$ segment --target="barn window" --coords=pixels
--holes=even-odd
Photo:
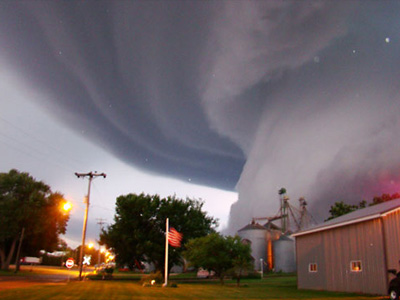
[[[310,263],[309,266],[309,272],[317,272],[317,263]]]
[[[362,265],[360,260],[356,260],[358,261],[351,261],[350,265],[352,273],[353,272],[361,272],[362,270]]]

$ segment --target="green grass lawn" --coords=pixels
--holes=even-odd
[[[81,282],[75,281],[60,284],[38,285],[24,288],[4,290],[0,292],[0,299],[10,299],[15,300],[20,299],[29,300],[38,299],[42,300],[53,299],[58,300],[77,299],[98,300],[151,299],[267,299],[366,299],[370,300],[375,299],[379,299],[382,297],[371,297],[352,294],[297,290],[296,285],[296,277],[293,276],[289,277],[269,277],[262,280],[242,280],[242,287],[236,287],[235,281],[227,281],[224,287],[217,282],[211,281],[203,281],[186,283],[178,279],[173,281],[179,284],[177,288],[168,287],[164,288],[160,286],[143,287],[136,281],[119,280],[101,281],[85,281]]]

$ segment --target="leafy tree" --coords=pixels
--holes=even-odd
[[[364,208],[367,206],[367,201],[363,200],[357,205],[350,205],[343,202],[344,201],[337,202],[332,206],[331,207],[329,211],[330,215],[330,216],[326,221],[333,219],[351,212],[359,209]],[[385,193],[380,196],[375,196],[369,206],[377,205],[378,204],[400,198],[400,194],[399,193],[395,193],[391,195],[389,194],[385,194]]]
[[[243,243],[239,236],[233,237],[227,237],[227,241],[229,242],[231,249],[231,256],[233,259],[233,266],[231,270],[233,274],[237,281],[237,286],[241,285],[240,284],[240,280],[244,273],[250,270],[254,270],[253,259],[251,255],[251,248],[250,244]]]
[[[100,239],[101,243],[106,245],[112,248],[116,255],[116,260],[119,265],[127,265],[131,268],[140,265],[140,262],[144,262],[153,263],[156,269],[164,274],[165,248],[165,224],[166,218],[169,218],[169,224],[178,231],[183,234],[182,248],[176,248],[170,247],[169,256],[169,266],[178,265],[183,264],[181,253],[185,246],[186,241],[193,238],[204,236],[214,231],[217,221],[213,218],[208,216],[202,210],[203,202],[190,199],[182,200],[175,197],[170,197],[161,199],[158,195],[132,194],[118,197],[116,203],[116,213],[114,219],[114,224],[103,230]]]
[[[385,202],[396,199],[400,198],[400,194],[399,193],[395,193],[391,195],[389,194],[385,194],[385,193],[380,196],[375,196],[373,199],[372,203],[369,205],[371,206]]]
[[[347,204],[342,201],[338,202],[335,202],[335,204],[331,206],[330,211],[329,209],[330,217],[325,221],[333,219],[351,212],[357,210],[359,207],[356,205],[351,205]]]
[[[24,236],[21,253],[25,255],[37,255],[39,250],[44,249],[48,251],[53,251],[57,246],[59,241],[58,236],[66,232],[66,227],[69,217],[68,213],[62,212],[60,208],[64,200],[62,194],[58,193],[52,193],[49,187],[41,181],[37,181],[27,173],[21,173],[14,169],[6,173],[0,173],[0,255],[1,269],[7,270],[15,252],[18,239],[24,227]]]
[[[361,208],[365,208],[367,205],[367,201],[366,200],[362,200],[359,204],[359,206],[357,207]]]
[[[191,240],[189,242],[186,246],[187,249],[184,254],[185,258],[189,261],[192,266],[205,269],[209,271],[215,271],[216,276],[220,278],[221,284],[224,284],[224,278],[228,270],[234,270],[237,276],[238,285],[243,271],[249,267],[252,259],[250,245],[246,244],[243,244],[238,236],[234,237],[229,236],[225,237],[217,233],[213,233],[207,236]]]

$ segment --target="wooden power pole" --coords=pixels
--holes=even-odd
[[[87,224],[88,215],[90,200],[90,193],[91,183],[94,178],[101,176],[105,178],[106,178],[106,174],[105,173],[101,173],[99,174],[95,172],[90,172],[88,173],[75,173],[75,175],[79,178],[84,177],[82,178],[87,177],[89,178],[88,189],[87,197],[85,197],[85,205],[86,203],[85,211],[83,227],[82,234],[82,242],[80,251],[80,255],[79,262],[80,260],[79,276],[79,280],[82,280],[83,259],[83,258],[85,243]]]

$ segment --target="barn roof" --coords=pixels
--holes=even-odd
[[[397,210],[400,210],[400,198],[393,200],[389,201],[379,204],[361,209],[355,211],[331,220],[307,229],[308,230],[301,231],[294,234],[291,236],[299,236],[317,232],[334,228],[348,225],[374,219],[379,218]]]

